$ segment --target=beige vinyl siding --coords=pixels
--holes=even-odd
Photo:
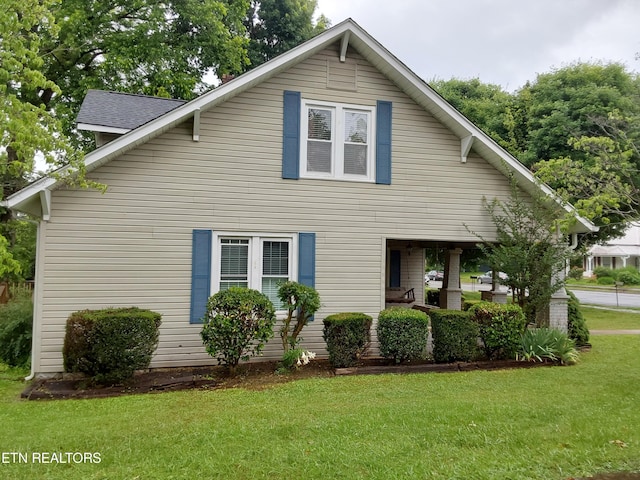
[[[201,115],[200,142],[192,141],[191,121],[175,128],[96,170],[91,177],[110,186],[105,194],[94,191],[58,190],[53,192],[51,221],[46,225],[46,256],[43,263],[40,357],[36,356],[36,372],[61,372],[64,324],[68,314],[78,309],[133,305],[158,311],[163,315],[160,342],[152,367],[214,364],[200,343],[200,326],[189,324],[192,229],[207,229],[236,232],[279,233],[316,232],[316,285],[323,303],[315,321],[303,330],[304,347],[323,355],[322,320],[327,314],[355,310],[375,316],[384,305],[384,255],[387,239],[420,239],[447,242],[476,242],[463,224],[490,238],[492,225],[481,205],[482,195],[506,197],[510,188],[506,179],[472,151],[466,164],[460,162],[460,140],[351,50],[348,57],[358,63],[357,92],[327,89],[326,63],[338,53],[328,50]],[[282,98],[284,90],[299,90],[305,99],[375,106],[377,100],[393,101],[393,180],[391,186],[330,180],[285,180],[281,179],[282,134]],[[280,358],[280,340],[277,333],[265,351],[265,358]],[[409,275],[422,276],[423,263],[415,262]]]

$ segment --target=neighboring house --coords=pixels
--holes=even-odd
[[[85,157],[88,177],[109,186],[106,192],[70,188],[54,178],[43,178],[9,198],[6,205],[39,218],[32,367],[35,374],[62,372],[62,347],[67,316],[78,309],[136,305],[163,314],[159,345],[151,367],[195,366],[214,363],[201,344],[200,323],[208,296],[234,284],[260,289],[276,301],[276,283],[287,278],[317,287],[323,306],[302,333],[303,347],[325,355],[321,319],[334,312],[357,311],[376,316],[387,304],[424,305],[424,247],[444,247],[448,251],[441,300],[447,308],[460,308],[459,254],[479,241],[464,225],[488,239],[495,239],[495,228],[482,203],[483,197],[507,199],[510,189],[509,175],[513,175],[523,190],[552,192],[534,181],[530,172],[463,116],[353,21],[348,19],[294,49],[185,104],[166,103],[167,111],[156,118],[145,118],[137,128],[116,115],[108,125],[99,126],[105,108],[122,96],[110,93],[89,92],[89,97],[102,97],[97,106],[83,105],[82,120],[100,135],[117,136]],[[552,302],[552,321],[566,322],[566,299],[562,292]],[[265,350],[265,358],[281,358],[280,341],[270,341]],[[135,109],[138,102],[165,102],[136,96],[121,104],[123,111]],[[591,223],[578,217],[573,233],[593,231]],[[402,294],[413,287],[414,297]]]
[[[584,262],[585,276],[591,276],[595,267],[605,267],[615,269],[631,266],[640,270],[640,225],[631,222],[624,235],[625,236],[609,240],[605,245],[595,245],[589,249]]]

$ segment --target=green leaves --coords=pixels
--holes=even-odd
[[[273,326],[276,319],[273,305],[267,296],[255,290],[237,287],[232,287],[227,290],[221,291],[209,298],[201,335],[204,344],[208,353],[217,359],[218,363],[226,365],[233,371],[238,364],[240,360],[248,360],[251,356],[260,354],[265,344],[273,335]]]

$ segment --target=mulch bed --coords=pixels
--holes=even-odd
[[[448,364],[436,364],[429,362],[420,362],[405,364],[391,364],[386,360],[378,358],[364,359],[358,367],[334,369],[326,359],[315,360],[308,365],[285,374],[276,374],[278,362],[254,362],[241,365],[234,376],[230,376],[224,367],[217,366],[157,369],[136,373],[133,379],[123,384],[111,386],[90,386],[84,378],[42,379],[32,381],[22,393],[22,398],[32,400],[55,399],[77,399],[100,398],[136,394],[198,389],[205,390],[232,388],[244,388],[257,390],[292,381],[307,378],[325,378],[337,375],[354,375],[392,373],[396,374],[409,373],[442,373],[459,371],[490,370],[516,368],[528,368],[558,365],[550,362],[539,363],[510,360],[500,361],[460,362]]]

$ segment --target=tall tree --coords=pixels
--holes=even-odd
[[[57,114],[47,108],[47,102],[60,94],[60,88],[42,72],[47,60],[42,50],[43,37],[55,38],[58,31],[51,9],[55,6],[54,0],[6,0],[0,12],[0,201],[25,186],[30,179],[36,155],[40,155],[50,165],[70,164],[74,168],[80,168],[81,156],[72,147],[66,136],[61,133],[61,123]],[[28,225],[16,224],[9,210],[0,208],[0,277],[28,275],[29,266],[21,267],[21,263],[13,257],[12,248],[25,236],[18,234],[25,228],[30,229]],[[16,251],[16,258],[22,256]]]
[[[322,14],[314,24],[313,18],[317,5],[317,0],[251,0],[247,15],[244,22],[250,39],[248,50],[251,69],[285,52],[309,39],[326,29],[330,24],[329,20]]]
[[[42,49],[46,61],[41,70],[45,76],[60,87],[62,95],[50,98],[47,90],[42,96],[47,108],[54,109],[61,116],[64,132],[76,139],[76,144],[86,149],[92,148],[92,141],[88,136],[84,138],[74,130],[74,121],[87,89],[91,88],[190,99],[209,87],[202,79],[208,71],[218,75],[242,72],[247,65],[246,47],[248,43],[242,22],[249,5],[249,0],[171,0],[160,2],[153,0],[60,0],[51,10],[59,25],[59,34],[55,36],[44,35]]]

